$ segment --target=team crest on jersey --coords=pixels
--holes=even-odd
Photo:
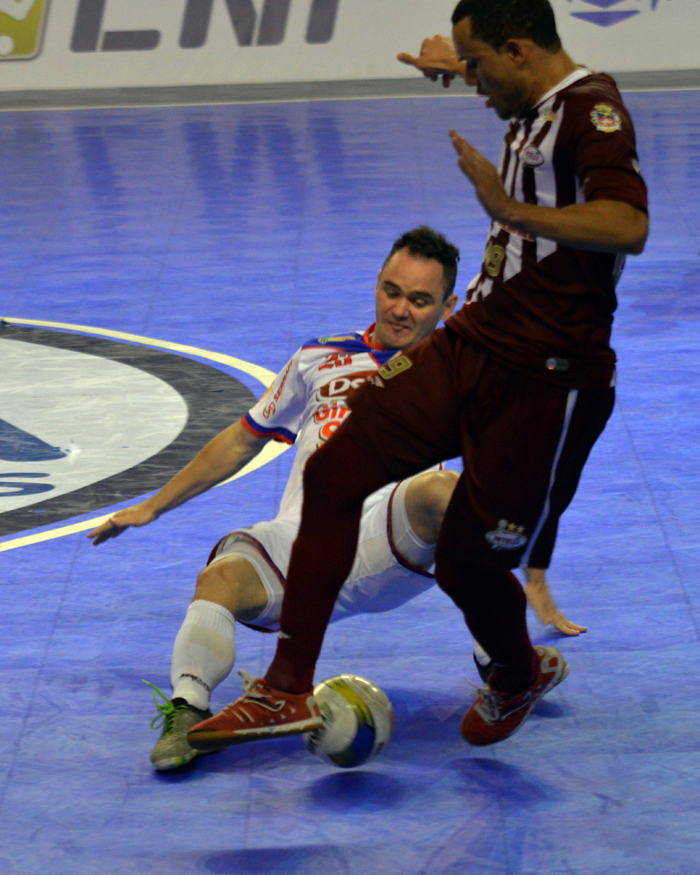
[[[524,546],[528,540],[524,533],[526,529],[522,526],[518,526],[505,520],[499,521],[497,530],[486,533],[485,538],[490,543],[493,550],[515,550]]]
[[[545,163],[545,159],[539,150],[535,146],[529,145],[521,153],[521,159],[523,164],[534,167],[539,166]]]
[[[620,115],[609,104],[597,104],[591,113],[591,121],[598,131],[607,133],[619,131],[622,126]]]

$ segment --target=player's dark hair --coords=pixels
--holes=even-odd
[[[395,241],[384,263],[384,266],[396,252],[405,248],[415,257],[437,260],[443,266],[444,288],[443,300],[447,299],[453,292],[456,283],[457,271],[457,266],[460,256],[459,249],[451,243],[439,232],[427,226],[421,226],[404,233]]]
[[[455,25],[465,18],[470,18],[472,35],[498,50],[510,39],[524,38],[532,40],[535,44],[553,53],[561,50],[562,46],[556,27],[554,13],[548,0],[460,0],[452,14],[452,24]]]

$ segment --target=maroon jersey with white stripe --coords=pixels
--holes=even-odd
[[[493,221],[482,270],[468,290],[468,303],[446,323],[449,328],[515,369],[541,379],[572,387],[593,388],[612,385],[615,371],[615,355],[609,343],[616,300],[615,287],[625,261],[621,255],[583,251],[523,233]],[[518,201],[552,207],[560,207],[601,198],[621,201],[647,211],[646,187],[639,171],[633,125],[612,78],[580,69],[568,77],[525,114],[511,122],[503,147],[499,169],[507,194]]]

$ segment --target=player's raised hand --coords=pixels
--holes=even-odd
[[[477,197],[487,213],[491,218],[499,220],[506,217],[511,201],[505,191],[497,168],[467,141],[455,131],[450,130],[450,137],[458,157],[458,164],[463,173],[467,176],[472,183]]]
[[[416,67],[425,77],[435,81],[441,79],[444,87],[449,87],[453,79],[464,74],[464,63],[457,58],[452,40],[447,37],[436,35],[434,37],[423,40],[419,56],[414,56],[409,53],[402,52],[397,55],[397,59],[401,62]]]
[[[547,583],[544,571],[535,569],[526,569],[527,582],[525,588],[526,595],[529,603],[535,611],[541,623],[545,625],[551,624],[558,631],[566,635],[575,636],[587,631],[587,627],[578,625],[569,620],[558,608]]]
[[[93,530],[88,533],[87,537],[92,540],[94,547],[110,539],[120,535],[128,528],[145,526],[156,518],[154,512],[144,502],[114,513],[109,519]]]

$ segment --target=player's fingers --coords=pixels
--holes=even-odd
[[[414,66],[420,66],[420,59],[408,53],[402,52],[397,54],[397,60],[403,63]]]
[[[450,74],[443,74],[442,79],[442,84],[445,89],[450,87],[454,77]]]
[[[469,151],[470,147],[467,141],[455,130],[450,130],[449,135],[455,149],[458,153],[463,154]]]
[[[97,546],[110,538],[119,536],[127,527],[116,524],[113,519],[109,519],[99,527],[88,533],[87,537],[93,540],[93,545]]]
[[[570,621],[563,615],[560,614],[553,618],[551,622],[556,629],[564,634],[571,636],[577,636],[582,633],[587,631],[587,627],[580,626]]]

